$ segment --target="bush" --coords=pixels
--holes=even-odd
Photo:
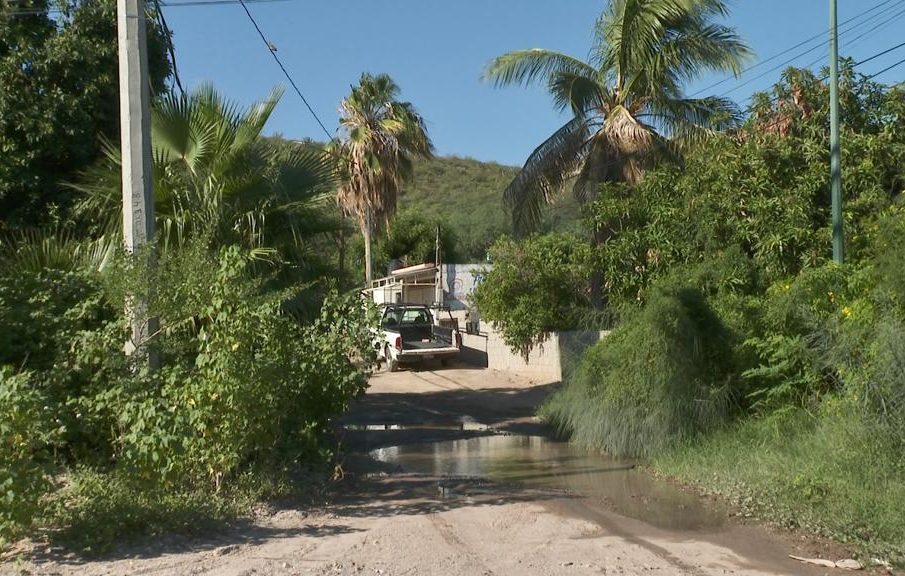
[[[533,236],[521,242],[505,238],[498,241],[491,249],[492,268],[485,274],[484,278],[474,291],[473,298],[482,315],[500,331],[506,344],[515,352],[527,357],[533,347],[545,341],[549,333],[560,330],[574,330],[590,312],[588,286],[590,250],[588,244],[573,235],[551,235]]]
[[[725,421],[730,412],[733,389],[733,360],[728,332],[699,291],[691,288],[675,289],[664,288],[654,291],[644,309],[627,316],[608,337],[586,352],[579,367],[563,391],[554,396],[542,409],[541,414],[561,432],[578,443],[602,449],[614,455],[646,456],[674,443],[710,429]]]
[[[100,276],[46,269],[21,275],[18,285],[7,275],[0,276],[0,334],[23,338],[27,346],[3,350],[4,359],[29,369],[17,374],[6,368],[0,375],[0,458],[0,529],[5,537],[23,530],[39,509],[42,494],[53,487],[47,482],[46,469],[53,466],[66,481],[56,503],[79,502],[77,516],[52,512],[54,521],[90,525],[92,515],[125,510],[131,518],[109,523],[129,530],[166,524],[151,512],[156,502],[177,516],[204,500],[204,494],[231,494],[249,473],[258,478],[269,470],[326,462],[330,455],[331,422],[366,385],[368,368],[374,360],[374,311],[365,309],[357,296],[328,295],[316,317],[304,324],[283,309],[300,288],[276,292],[255,266],[253,255],[231,246],[212,253],[203,237],[162,253],[152,270],[143,255],[117,260]],[[157,350],[163,366],[153,373],[122,353],[128,325],[118,302],[148,286],[156,286],[148,302],[148,313],[159,317],[160,327],[144,345]],[[106,501],[100,496],[104,482],[90,479],[107,478],[117,486]],[[201,516],[219,517],[219,510],[196,509]]]
[[[17,536],[29,526],[33,517],[39,509],[39,499],[52,488],[48,475],[51,456],[48,449],[55,441],[61,430],[52,413],[48,409],[40,391],[36,389],[28,373],[14,374],[10,368],[0,367],[0,547],[6,541]]]
[[[253,461],[291,461],[305,457],[319,458],[330,418],[345,409],[350,399],[364,390],[367,374],[350,361],[355,356],[367,365],[373,356],[369,319],[357,298],[332,296],[324,304],[319,319],[304,327],[281,312],[281,294],[262,293],[259,281],[248,275],[249,258],[233,246],[211,256],[201,244],[161,259],[155,283],[158,288],[150,309],[159,315],[162,330],[147,344],[159,348],[164,366],[153,374],[124,372],[96,397],[93,407],[100,419],[113,419],[118,434],[114,441],[117,463],[156,483],[190,485],[208,481],[216,490],[241,467]],[[129,279],[136,270],[126,269],[122,276]]]

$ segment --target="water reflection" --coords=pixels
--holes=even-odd
[[[440,476],[488,478],[500,482],[511,482],[533,488],[557,489],[598,500],[603,500],[619,513],[663,528],[684,530],[717,527],[722,524],[725,514],[690,494],[635,468],[632,461],[612,458],[549,439],[535,436],[489,436],[442,442],[397,446],[373,450],[372,455],[379,460],[399,465],[411,471]]]

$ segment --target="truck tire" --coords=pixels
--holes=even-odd
[[[386,370],[389,372],[397,372],[399,368],[398,364],[398,360],[393,358],[389,345],[385,349],[385,354]]]

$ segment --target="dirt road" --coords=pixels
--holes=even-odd
[[[85,562],[75,558],[52,556],[2,568],[3,574],[118,575],[132,574],[287,575],[493,575],[680,574],[699,575],[824,574],[842,571],[806,566],[789,559],[787,555],[814,556],[840,554],[812,541],[768,533],[765,529],[726,522],[717,529],[668,530],[617,514],[601,502],[575,494],[470,478],[444,479],[428,474],[419,474],[368,458],[365,451],[378,447],[488,435],[499,429],[514,434],[537,432],[539,425],[531,416],[536,405],[555,388],[552,384],[538,383],[487,370],[456,368],[375,375],[368,395],[342,420],[347,429],[344,440],[351,453],[343,466],[348,476],[340,483],[330,505],[321,511],[283,509],[215,539],[203,541],[168,540],[121,552],[105,561]]]

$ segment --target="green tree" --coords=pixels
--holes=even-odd
[[[112,140],[118,139],[118,63],[115,1],[111,0],[65,0],[52,4],[43,0],[28,0],[24,2],[0,2],[0,227],[34,226],[62,219],[73,194],[61,184],[101,156],[98,136],[103,135]],[[171,70],[166,51],[166,37],[149,17],[149,54],[152,91],[156,94],[164,93]],[[59,14],[50,15],[51,6],[59,9]]]
[[[735,107],[729,100],[716,97],[695,98],[685,95],[684,84],[706,72],[739,72],[743,61],[751,54],[748,48],[732,29],[712,21],[729,13],[726,0],[612,0],[596,26],[589,62],[547,49],[535,49],[510,52],[490,61],[483,76],[498,86],[541,82],[547,87],[558,110],[572,112],[572,118],[532,152],[521,171],[505,189],[504,198],[511,207],[515,231],[528,231],[540,221],[542,205],[553,200],[563,186],[574,179],[573,190],[577,198],[584,201],[596,198],[601,182],[638,183],[654,158],[676,152],[684,146],[736,121]]]
[[[482,314],[501,332],[507,345],[527,358],[534,346],[543,343],[552,332],[574,329],[589,319],[589,309],[587,282],[591,260],[591,248],[570,234],[548,234],[517,241],[510,238],[501,238],[491,247],[490,254],[493,265],[474,292],[474,300]]]
[[[457,245],[457,237],[447,225],[437,218],[430,218],[418,212],[407,210],[396,214],[387,235],[378,242],[376,250],[379,266],[383,266],[396,259],[404,260],[409,266],[436,261],[437,237],[439,232],[440,257],[443,263],[455,262],[458,256]]]
[[[372,277],[371,243],[373,234],[383,225],[388,226],[396,207],[398,195],[404,181],[412,175],[412,160],[417,157],[428,158],[433,155],[433,147],[424,122],[411,103],[398,101],[400,89],[387,74],[373,76],[364,72],[357,87],[353,87],[351,94],[342,101],[340,123],[344,133],[341,143],[330,147],[339,160],[339,171],[343,180],[337,195],[337,201],[347,214],[355,217],[364,238],[365,250],[365,278],[368,283]]]

